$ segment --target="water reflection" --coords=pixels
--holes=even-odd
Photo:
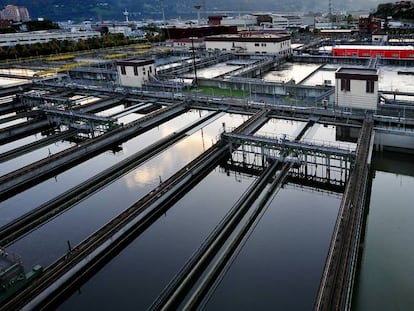
[[[29,80],[23,79],[11,78],[1,77],[0,80],[0,87],[8,87],[20,85],[25,84],[29,82]]]
[[[312,192],[303,191],[287,186],[278,193],[240,252],[226,273],[207,304],[205,310],[311,310],[313,306],[330,241],[340,202],[340,198],[331,197]]]
[[[412,237],[414,233],[413,221],[414,217],[413,198],[412,191],[414,187],[414,156],[386,152],[382,154],[376,154],[372,163],[374,171],[367,217],[359,274],[356,280],[354,297],[352,309],[356,311],[371,310],[411,310],[414,305],[414,284],[413,280],[414,272],[413,262],[414,258],[414,248],[412,242]]]
[[[0,74],[18,75],[21,76],[34,77],[32,76],[38,72],[38,71],[33,70],[25,68],[1,68],[0,70]]]
[[[58,310],[113,310],[113,299],[117,296],[117,308],[123,310],[146,310],[172,278],[181,268],[191,255],[199,246],[251,182],[251,179],[237,182],[231,177],[214,170],[180,200],[141,236],[133,241],[121,253],[89,280],[65,302],[60,306]],[[99,295],[100,299],[93,299]]]
[[[303,127],[306,123],[304,122],[287,120],[277,119],[270,119],[260,130],[256,132],[257,135],[261,135],[273,137],[276,135],[281,135],[285,134],[291,136],[295,136]]]
[[[141,184],[154,184],[157,180],[162,181],[161,176],[165,176],[165,171],[171,167],[171,163],[173,163],[177,157],[180,157],[183,163],[188,163],[200,154],[200,146],[205,150],[206,146],[210,147],[211,143],[215,138],[202,130],[199,131],[186,138],[186,139],[174,145],[174,148],[162,153],[160,156],[160,160],[156,165],[146,166],[142,169],[137,171],[132,175],[128,175],[126,179],[126,184],[131,190]],[[163,134],[163,138],[171,132],[167,131]],[[202,139],[201,145],[199,144]]]
[[[308,75],[310,74],[320,66],[320,64],[304,64],[290,63],[286,63],[281,65],[280,69],[276,71],[272,71],[268,73],[263,76],[263,80],[267,81],[278,82],[287,82],[293,79],[297,84]]]
[[[215,65],[214,65],[207,68],[197,70],[197,76],[201,78],[214,78],[224,74],[228,73],[237,69],[241,68],[242,66],[233,65],[229,65],[225,63],[220,63]],[[190,73],[185,76],[191,76],[191,78],[194,74]]]
[[[387,66],[378,66],[379,72],[379,90],[414,92],[414,79],[408,78],[412,76],[399,74],[398,71],[412,71],[412,67],[392,66],[385,65]],[[292,79],[297,83],[307,76],[319,66],[319,64],[298,64],[286,63],[277,71],[271,71],[262,78],[267,81],[282,82],[287,82]],[[330,81],[331,86],[335,86],[335,70],[344,65],[338,64],[326,64],[324,67],[315,72],[302,83],[305,85],[311,86],[318,85],[323,85],[325,81]],[[351,67],[362,68],[364,66],[357,65],[351,65]]]

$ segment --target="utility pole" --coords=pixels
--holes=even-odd
[[[194,39],[192,23],[190,21],[191,33],[191,38],[192,50],[193,66],[194,70],[195,82],[196,88],[198,85],[197,74],[196,65],[195,52],[194,43]]]
[[[200,11],[202,6],[200,5],[195,5],[194,8],[196,9],[197,13],[197,24],[199,27],[201,18]]]
[[[163,23],[164,27],[166,25],[165,14],[165,9],[164,11],[165,7],[164,4],[164,0],[160,0],[161,4],[162,13]]]
[[[170,39],[170,36],[169,29],[166,23],[165,14],[165,7],[164,0],[160,0],[161,8],[162,12],[162,16],[163,24],[162,24],[164,28],[165,34],[168,40]]]
[[[328,15],[330,22],[332,18],[332,0],[329,0],[328,9]]]
[[[204,18],[206,18],[207,20],[208,15],[207,17],[206,6],[206,0],[202,0],[202,5],[204,13]]]

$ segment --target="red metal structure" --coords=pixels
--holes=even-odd
[[[377,57],[383,58],[406,59],[414,59],[414,46],[379,46],[357,45],[341,45],[339,46],[334,46],[332,49],[332,55],[335,56],[368,58]]]

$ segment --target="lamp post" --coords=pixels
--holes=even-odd
[[[195,57],[194,40],[193,31],[192,22],[190,22],[191,34],[191,44],[192,54],[193,64],[195,80],[195,85],[197,88],[198,84],[197,76],[196,63]]]
[[[251,83],[249,80],[249,101],[253,100],[252,99],[252,97],[250,96],[252,96],[251,92],[252,94]]]

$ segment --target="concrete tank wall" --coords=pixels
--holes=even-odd
[[[240,90],[259,94],[275,95],[284,96],[288,95],[295,96],[298,98],[318,98],[328,92],[332,87],[315,87],[305,86],[287,83],[280,83],[264,82],[259,80],[255,81],[244,79],[225,80],[219,79],[210,79],[198,78],[198,85],[206,87],[216,87],[225,89]]]
[[[414,153],[414,132],[405,132],[401,131],[392,133],[385,130],[376,130],[374,143],[375,145],[376,151],[391,150],[407,153]]]

